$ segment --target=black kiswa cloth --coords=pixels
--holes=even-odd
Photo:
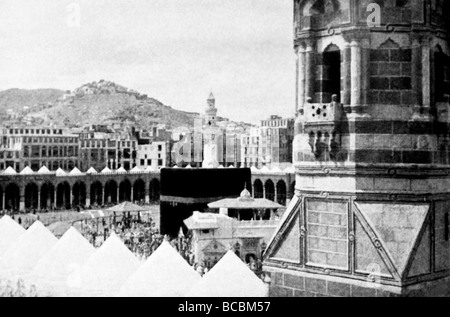
[[[249,187],[251,183],[251,170],[247,168],[233,169],[223,168],[225,169],[161,169],[161,201],[160,212],[161,210],[160,225],[161,233],[173,237],[177,237],[181,228],[186,229],[182,221],[193,215],[194,211],[205,212],[208,208],[207,204],[216,201],[226,198],[237,198],[245,187]]]

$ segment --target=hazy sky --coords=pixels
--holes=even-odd
[[[0,0],[0,90],[12,88],[55,88],[71,90],[86,83],[103,79],[112,81],[147,94],[174,108],[202,113],[211,88],[215,94],[220,115],[236,120],[257,122],[273,114],[293,117],[295,98],[295,59],[293,49],[292,0],[53,0]],[[76,11],[80,7],[80,25],[76,28]]]

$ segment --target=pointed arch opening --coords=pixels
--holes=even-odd
[[[275,201],[275,188],[274,184],[272,180],[267,180],[265,184],[265,190],[266,196],[265,194],[266,199],[273,201]]]
[[[277,197],[276,202],[284,206],[286,205],[287,197],[287,188],[286,183],[282,180],[280,180],[277,184]]]
[[[53,184],[49,183],[46,183],[41,186],[41,203],[40,201],[41,206],[41,210],[44,210],[53,209],[53,208],[55,204],[55,188]]]
[[[117,183],[113,180],[109,180],[105,185],[105,202],[108,204],[117,204],[118,202],[118,187]]]
[[[37,185],[35,183],[31,183],[26,185],[25,190],[25,209],[29,211],[34,209],[34,210],[38,209],[39,206],[38,195],[39,190]]]
[[[103,186],[101,182],[98,181],[91,184],[90,193],[90,201],[91,205],[96,206],[102,206],[103,204]]]
[[[73,187],[73,204],[71,204],[75,207],[82,207],[86,205],[86,187],[85,183],[81,182],[77,182]]]
[[[253,185],[254,191],[254,198],[263,198],[264,196],[264,190],[263,185],[261,181],[262,180],[256,179],[258,180],[255,180]]]
[[[7,186],[5,190],[5,209],[11,211],[19,211],[20,207],[20,189],[18,185],[13,183]]]
[[[153,204],[159,203],[160,201],[160,181],[157,179],[153,179],[150,184],[150,202]]]
[[[121,182],[119,186],[119,203],[121,203],[125,201],[131,201],[131,184],[129,180],[125,180]]]
[[[71,196],[71,189],[69,183],[65,182],[61,183],[57,186],[57,203],[56,201],[57,208],[62,209],[70,209],[71,207],[71,200],[70,202]]]
[[[133,186],[133,200],[134,202],[143,203],[145,202],[145,182],[141,179],[137,179],[139,180],[136,180]]]

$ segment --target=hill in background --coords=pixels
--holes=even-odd
[[[98,82],[89,83],[72,91],[64,91],[53,89],[23,90],[19,89],[12,89],[0,92],[0,110],[4,113],[13,113],[18,118],[34,124],[47,124],[62,125],[70,127],[80,127],[93,124],[106,124],[121,121],[128,121],[133,123],[138,127],[147,127],[157,124],[165,124],[170,128],[184,126],[193,126],[194,120],[199,114],[176,110],[155,99],[111,82],[102,80]]]

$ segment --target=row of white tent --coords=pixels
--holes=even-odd
[[[15,283],[20,279],[27,285],[35,285],[38,296],[105,297],[264,297],[268,296],[268,288],[232,251],[228,252],[213,269],[202,277],[193,269],[166,240],[147,260],[141,261],[129,250],[115,234],[111,235],[100,248],[96,249],[74,228],[69,229],[59,241],[40,221],[34,223],[27,231],[8,216],[4,216],[0,221],[0,278]]]
[[[51,172],[46,166],[40,167],[39,171],[35,172],[27,165],[19,174],[11,167],[9,167],[0,174],[1,175],[51,175],[56,174],[56,176],[82,176],[88,174],[109,174],[146,173],[152,173],[160,171],[156,168],[152,167],[147,167],[146,169],[142,169],[138,167],[134,168],[129,172],[122,167],[116,170],[112,170],[107,167],[100,172],[98,172],[92,167],[85,173],[81,172],[77,167],[73,168],[69,173],[60,168],[54,172]]]
[[[133,174],[144,173],[154,173],[160,171],[156,167],[150,166],[145,169],[142,169],[136,166],[131,170],[129,172],[122,167],[116,170],[112,170],[107,167],[100,172],[98,172],[92,167],[85,173],[82,172],[76,167],[69,172],[67,172],[60,168],[56,171],[52,172],[45,166],[41,167],[38,172],[34,172],[28,165],[18,174],[12,167],[8,167],[7,169],[0,173],[0,175],[51,175],[55,174],[59,177],[70,176],[79,176],[95,174],[125,174],[129,173]],[[271,169],[265,166],[260,169],[253,166],[251,169],[252,173],[257,174],[291,174],[295,173],[295,167],[289,167],[283,170],[278,167]],[[192,168],[189,164],[186,168],[190,169]],[[221,164],[218,168],[224,168]],[[173,168],[178,168],[178,166],[174,166]],[[234,168],[234,166],[230,166],[229,168]]]
[[[257,167],[253,166],[251,168],[252,173],[257,174],[294,174],[296,169],[292,166],[288,167],[283,170],[277,166],[271,169],[266,166],[261,167],[263,168],[258,169]],[[226,168],[222,165],[219,165],[218,169]],[[235,168],[232,164],[227,168]],[[192,168],[189,164],[186,168],[190,169]],[[175,165],[173,168],[177,168],[179,167]]]

